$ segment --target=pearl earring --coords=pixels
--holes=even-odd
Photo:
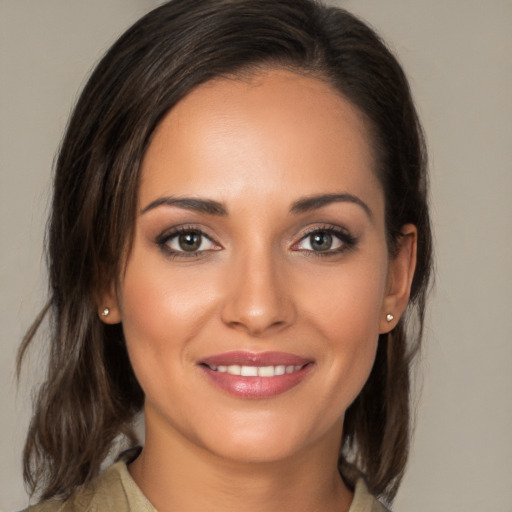
[[[110,314],[110,310],[108,307],[104,309],[101,314],[102,317],[106,317]]]
[[[389,323],[390,322],[394,319],[394,315],[390,314],[387,314],[386,319]]]

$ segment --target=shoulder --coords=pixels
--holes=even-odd
[[[27,508],[24,512],[101,512],[105,511],[128,512],[135,510],[143,512],[157,512],[137,486],[128,471],[125,460],[120,460],[100,474],[97,478],[64,501],[54,500],[45,501]]]
[[[353,501],[348,512],[391,512],[370,493],[363,479],[359,479],[356,484]]]
[[[56,512],[62,509],[62,502],[57,500],[49,500],[43,502],[36,505],[30,506],[22,511],[20,512]]]

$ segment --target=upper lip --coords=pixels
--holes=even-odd
[[[264,352],[258,353],[243,351],[233,351],[209,356],[201,360],[199,364],[204,364],[210,366],[228,366],[232,365],[249,366],[274,366],[285,365],[302,366],[313,361],[294,354],[281,352]]]

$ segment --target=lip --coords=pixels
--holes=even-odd
[[[300,384],[307,377],[314,365],[314,361],[293,354],[280,352],[270,352],[256,353],[241,351],[235,351],[206,357],[199,362],[199,366],[210,382],[223,391],[233,396],[246,399],[261,399],[270,398],[281,394]],[[276,366],[293,366],[297,368],[292,372],[268,377],[233,375],[229,373],[216,371],[211,367],[226,366],[232,365],[255,367]]]
[[[211,366],[216,366],[225,365],[266,366],[288,365],[301,366],[313,361],[293,354],[281,352],[268,352],[256,353],[244,351],[233,351],[207,357],[199,362]]]

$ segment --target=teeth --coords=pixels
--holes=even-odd
[[[234,365],[226,366],[222,365],[218,366],[210,365],[209,368],[220,373],[228,373],[232,375],[238,375],[248,377],[270,377],[293,373],[300,370],[303,367],[300,365],[291,365],[287,366],[283,365],[271,366],[248,366]]]
[[[240,375],[242,376],[246,376],[251,377],[258,376],[258,367],[242,366],[241,365],[241,370]]]
[[[286,369],[285,365],[278,365],[280,366],[276,366],[275,369],[274,374],[277,375],[281,375],[285,374]]]
[[[238,365],[230,365],[232,366],[228,366],[226,370],[227,372],[228,373],[234,375],[241,375],[241,367]]]
[[[257,371],[258,376],[263,377],[271,377],[275,375],[275,368],[272,366],[266,366],[264,367],[254,368],[258,370]]]

